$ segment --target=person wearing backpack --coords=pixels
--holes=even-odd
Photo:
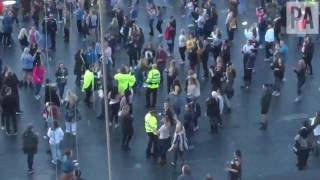
[[[184,152],[188,150],[187,138],[186,135],[185,130],[181,122],[179,121],[177,121],[176,125],[176,129],[174,134],[173,139],[171,146],[168,150],[170,152],[174,150],[174,155],[173,160],[171,163],[172,166],[176,166],[178,158],[179,155],[183,165],[184,161]]]
[[[303,170],[307,166],[307,162],[309,157],[309,155],[311,148],[311,142],[310,142],[308,137],[310,133],[306,127],[302,127],[297,134],[294,139],[295,140],[294,151],[297,157],[297,162],[296,167],[297,165],[298,170]]]
[[[33,125],[29,124],[27,128],[23,134],[22,136],[23,144],[23,153],[27,155],[28,171],[29,174],[33,174],[34,172],[33,165],[34,159],[34,155],[37,154],[38,144],[38,136],[33,130]]]

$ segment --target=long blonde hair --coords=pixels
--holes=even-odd
[[[68,90],[67,93],[65,100],[69,103],[73,105],[74,103],[75,105],[78,99],[77,95],[73,92],[70,90]]]
[[[28,37],[28,34],[26,28],[22,28],[19,33],[18,38],[20,41],[24,36]]]

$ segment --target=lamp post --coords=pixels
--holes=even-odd
[[[104,99],[103,97],[104,104],[105,118],[106,124],[105,122],[106,128],[106,135],[107,153],[108,179],[108,180],[112,180],[112,167],[111,162],[112,164],[111,157],[110,137],[110,131],[108,123],[108,117],[109,119],[108,112],[107,92],[107,75],[106,60],[107,60],[105,56],[104,49],[104,28],[105,26],[104,21],[105,23],[104,15],[102,9],[106,9],[105,0],[98,0],[99,13],[99,17],[100,27],[99,25],[100,31],[100,41],[102,48],[102,63],[103,69],[102,67],[103,75],[103,93]]]

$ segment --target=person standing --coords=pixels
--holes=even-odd
[[[53,18],[53,14],[49,14],[49,16],[47,24],[47,33],[49,34],[51,45],[50,49],[54,51],[55,51],[56,47],[56,38],[57,28],[57,24],[56,19]]]
[[[152,3],[147,3],[147,11],[149,18],[149,26],[150,30],[149,35],[152,36],[154,35],[154,30],[153,26],[156,15],[157,14],[155,5]]]
[[[47,132],[47,136],[49,139],[49,141],[52,159],[51,163],[55,165],[57,165],[57,161],[61,161],[61,155],[60,144],[63,139],[64,135],[64,133],[62,129],[59,125],[57,121],[53,121],[53,127],[50,127]]]
[[[155,107],[156,106],[157,98],[157,91],[160,86],[161,79],[161,75],[158,69],[156,64],[154,64],[153,63],[152,68],[148,73],[146,82],[147,84],[146,101],[146,106],[147,108],[151,107]],[[152,97],[152,102],[151,104],[150,97],[151,95]]]
[[[147,134],[149,138],[148,145],[146,151],[146,157],[149,158],[151,157],[152,155],[155,160],[158,156],[158,144],[157,127],[157,119],[154,110],[149,110],[149,111],[145,116],[145,131]]]
[[[234,31],[236,30],[237,26],[237,22],[236,22],[237,20],[236,15],[233,11],[229,10],[226,20],[225,25],[226,23],[227,32],[228,36],[228,40],[231,41],[234,39]]]
[[[39,100],[41,96],[40,95],[41,86],[42,86],[44,79],[45,71],[44,66],[40,63],[42,62],[37,62],[34,68],[33,69],[33,75],[32,80],[34,87],[35,95],[35,99],[38,100]]]
[[[195,114],[191,105],[191,103],[189,103],[185,105],[185,112],[183,117],[184,117],[183,125],[184,125],[186,136],[188,140],[188,145],[189,149],[193,149],[193,146],[191,138],[192,138],[194,130],[195,124],[194,122]]]
[[[94,81],[95,81],[93,72],[90,70],[93,68],[90,68],[86,70],[84,75],[83,78],[82,92],[85,92],[86,95],[84,101],[88,107],[89,105],[90,107],[90,99],[92,95],[94,86]]]
[[[37,154],[39,140],[38,142],[38,135],[34,132],[33,127],[33,125],[29,124],[22,136],[23,144],[23,151],[27,156],[28,172],[29,174],[33,174],[34,172],[33,166],[34,160],[34,155]]]
[[[60,63],[57,70],[56,70],[55,74],[57,85],[59,91],[59,95],[60,99],[63,99],[64,89],[65,91],[65,86],[67,82],[68,78],[68,70],[64,65],[63,63]]]
[[[175,132],[173,138],[173,140],[171,146],[168,150],[170,153],[173,149],[174,151],[174,155],[173,160],[171,163],[172,166],[176,166],[178,158],[179,155],[183,165],[184,161],[184,152],[188,150],[187,138],[185,132],[185,130],[181,122],[177,120]]]
[[[17,106],[18,108],[18,102],[16,97],[12,94],[12,90],[10,87],[6,87],[5,90],[5,96],[3,97],[2,104],[2,118],[5,120],[6,132],[7,135],[16,135],[17,133],[17,125],[16,112],[18,111]],[[13,132],[11,132],[11,124],[13,127]]]
[[[297,69],[296,67],[294,70],[295,74],[296,72],[297,78],[297,96],[294,101],[297,102],[301,100],[301,89],[305,82],[306,77],[305,73],[306,75],[306,65],[304,60],[302,59],[298,61]]]
[[[271,88],[269,84],[263,84],[262,89],[263,89],[263,93],[260,101],[261,109],[261,123],[260,130],[265,130],[267,127],[267,116],[269,109],[271,101],[272,96],[272,92]]]

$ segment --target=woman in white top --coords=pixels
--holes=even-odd
[[[187,92],[187,98],[191,100],[196,100],[199,96],[200,98],[200,85],[197,79],[193,77],[192,77],[188,79]]]
[[[168,117],[164,117],[162,120],[163,124],[162,125],[159,129],[158,132],[159,142],[160,160],[160,164],[162,165],[166,164],[166,154],[170,146],[171,136],[170,130],[172,125],[170,122],[170,119]]]
[[[181,58],[183,62],[185,62],[185,58],[186,46],[187,38],[185,34],[185,30],[182,29],[179,36],[178,40],[179,52]]]
[[[176,166],[177,160],[179,155],[183,165],[184,161],[184,151],[187,151],[188,149],[187,139],[186,137],[185,130],[181,122],[179,121],[177,121],[176,128],[173,138],[171,146],[168,151],[170,152],[170,151],[174,150],[174,158],[172,162],[171,163],[172,166]]]
[[[52,160],[51,162],[56,165],[57,163],[57,161],[61,161],[61,155],[60,144],[63,139],[64,135],[64,133],[60,126],[59,126],[57,121],[54,121],[53,123],[53,127],[48,129],[47,135],[49,139],[50,148],[51,152]]]
[[[116,128],[118,127],[118,114],[120,106],[120,96],[118,90],[118,89],[115,85],[108,94],[108,98],[109,110],[110,110],[109,115],[109,126],[112,126],[114,123]]]

